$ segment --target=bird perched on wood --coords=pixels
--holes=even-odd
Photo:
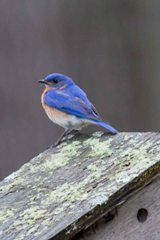
[[[58,145],[61,141],[63,137],[73,130],[79,130],[85,126],[89,124],[95,124],[105,128],[111,134],[116,134],[117,130],[112,127],[108,124],[103,122],[97,111],[93,105],[89,100],[85,92],[81,88],[77,86],[71,78],[62,74],[58,73],[48,74],[44,79],[38,81],[43,84],[45,84],[45,88],[43,94],[42,92],[41,99],[42,105],[46,113],[51,121],[59,125],[64,128],[65,128],[65,132],[63,134],[59,139],[55,145]]]

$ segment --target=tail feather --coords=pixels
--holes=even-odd
[[[108,124],[100,121],[99,123],[99,121],[95,123],[97,123],[97,124],[103,127],[108,130],[111,134],[116,134],[119,132],[117,130],[112,127]]]

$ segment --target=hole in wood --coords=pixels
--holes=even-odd
[[[138,210],[137,214],[137,218],[139,222],[145,222],[146,221],[148,216],[148,212],[147,209],[143,208],[142,208]]]

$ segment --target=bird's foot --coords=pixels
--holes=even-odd
[[[74,130],[76,129],[72,130],[66,135],[72,134],[70,135],[80,135],[82,134],[78,131],[80,130]]]
[[[62,143],[64,137],[65,137],[71,134],[72,135],[80,135],[80,132],[77,130],[70,130],[68,129],[65,131],[64,132],[56,142],[51,146],[52,148],[56,147]]]

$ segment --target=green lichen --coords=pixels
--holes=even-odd
[[[44,217],[46,212],[47,212],[47,210],[41,209],[37,206],[33,206],[33,207],[28,208],[23,211],[19,216],[23,218],[24,220],[31,219],[34,221],[35,221],[40,218]]]
[[[59,149],[59,151],[53,154],[50,154],[46,155],[44,162],[39,165],[33,165],[31,169],[30,169],[32,173],[39,171],[50,170],[48,171],[54,170],[60,167],[67,165],[71,159],[77,157],[79,154],[79,150],[81,147],[81,145],[79,141],[75,141],[67,144],[65,143],[63,147],[60,144]],[[61,147],[63,148],[60,148]]]
[[[159,159],[159,150],[160,140],[155,143],[149,139],[143,142],[143,134],[120,134],[114,142],[114,137],[108,136],[102,136],[102,133],[97,133],[92,135],[89,139],[84,138],[81,140],[79,136],[77,140],[69,139],[60,145],[55,149],[50,149],[41,154],[30,162],[26,164],[18,171],[12,175],[2,183],[0,189],[1,199],[10,199],[10,197],[15,195],[18,202],[2,201],[0,208],[0,233],[4,223],[9,223],[9,227],[4,232],[9,239],[14,235],[18,239],[28,239],[35,236],[40,237],[44,232],[57,227],[61,223],[67,224],[67,219],[70,217],[76,221],[72,225],[72,230],[78,229],[76,219],[82,215],[82,209],[87,207],[90,218],[94,213],[95,207],[100,206],[102,207],[100,211],[104,211],[102,205],[107,205],[110,198],[116,193],[121,194],[127,184],[131,183],[137,186],[143,184],[153,173],[158,172],[160,168]],[[12,208],[7,207],[12,205]],[[68,234],[71,234],[69,229]]]
[[[92,164],[88,165],[87,169],[89,170],[89,173],[87,177],[85,178],[84,183],[85,184],[89,183],[98,179],[103,175],[105,174],[106,166],[103,164],[102,163],[100,160],[97,160],[96,164]]]
[[[111,141],[112,143],[112,138],[108,138],[107,141],[100,141],[100,139],[98,138],[93,137],[91,138],[86,140],[86,141],[82,144],[91,148],[91,150],[87,157],[89,158],[94,157],[99,157],[103,158],[105,156],[111,157],[109,156],[111,156],[113,152],[110,147]]]
[[[28,208],[21,212],[19,215],[18,219],[15,220],[10,226],[7,230],[6,233],[8,233],[12,232],[15,228],[17,232],[21,230],[21,229],[25,229],[29,228],[30,233],[36,232],[39,226],[36,223],[41,220],[45,218],[46,217],[48,217],[48,213],[46,209],[45,210],[38,207],[38,206],[35,206]],[[19,238],[22,238],[24,234],[27,235],[29,234],[27,230],[27,233],[20,232]]]
[[[99,161],[97,161],[97,165],[95,164],[91,164],[87,167],[88,171],[87,177],[83,180],[77,183],[71,184],[66,183],[61,186],[56,188],[54,191],[50,191],[50,193],[46,195],[44,199],[41,201],[42,205],[46,205],[48,206],[57,203],[60,205],[61,202],[68,202],[69,204],[73,204],[73,202],[78,201],[82,201],[88,198],[88,193],[85,191],[83,190],[86,188],[98,179],[103,175],[105,175],[106,166],[101,164],[101,162]],[[64,208],[60,209],[55,209],[55,213],[56,212],[63,209]]]
[[[15,176],[17,177],[14,177],[12,181],[5,181],[5,184],[4,185],[0,187],[0,193],[3,194],[10,192],[14,187],[21,187],[19,186],[23,185],[24,181],[23,177],[19,176],[21,177]]]
[[[123,152],[125,153],[121,153],[121,155],[119,159],[118,158],[116,162],[117,166],[118,164],[122,166],[122,167],[127,165],[127,163],[130,163],[132,166],[138,163],[141,164],[145,159],[145,162],[149,161],[150,163],[150,159],[148,153],[148,149],[153,145],[151,141],[148,141],[146,142],[142,144],[144,145],[138,146],[135,148],[134,149],[132,144],[135,144],[135,140],[133,139],[131,139],[130,142],[131,145]],[[125,158],[125,162],[124,160]],[[143,168],[143,165],[142,166]]]
[[[71,185],[67,183],[66,183],[59,187],[53,191],[52,191],[47,195],[45,199],[43,199],[41,203],[45,206],[46,205],[52,205],[54,203],[58,203],[60,204],[61,202],[68,201],[70,203],[74,202],[78,200],[83,200],[87,198],[87,194],[82,192],[84,190],[79,187],[84,184],[80,183],[82,184],[77,184]],[[59,209],[55,211],[59,211]]]
[[[127,149],[124,154],[121,154],[121,157],[115,163],[117,167],[117,169],[115,172],[115,174],[110,176],[110,179],[118,184],[123,182],[124,184],[130,181],[134,178],[138,176],[141,171],[143,171],[145,165],[145,168],[149,168],[153,163],[150,158],[148,153],[148,149],[153,145],[151,141],[147,141],[146,143],[143,143],[143,145],[134,149],[131,147]]]
[[[4,210],[0,210],[0,224],[4,223],[6,221],[10,218],[14,216],[14,212],[13,209],[2,209]]]

